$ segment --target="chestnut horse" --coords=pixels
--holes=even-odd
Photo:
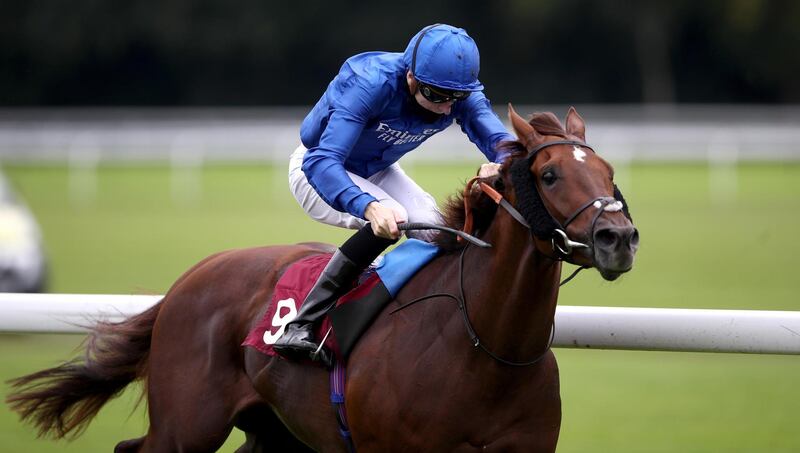
[[[451,198],[444,212],[448,227],[465,228],[494,246],[480,249],[442,234],[437,240],[442,252],[412,278],[374,322],[355,347],[347,363],[346,410],[357,451],[555,451],[561,420],[558,367],[550,346],[562,261],[597,269],[606,280],[613,280],[631,268],[639,239],[612,179],[613,169],[584,142],[584,121],[571,107],[564,127],[552,113],[537,114],[527,123],[509,107],[509,115],[519,141],[507,144],[514,152],[495,177],[468,184],[464,195]],[[330,400],[328,371],[319,366],[292,362],[239,346],[263,314],[278,279],[290,264],[309,255],[332,251],[332,246],[312,243],[226,251],[205,259],[181,276],[157,305],[118,324],[98,323],[88,340],[85,357],[14,380],[16,391],[6,401],[45,436],[79,435],[103,404],[134,380],[145,380],[150,424],[146,436],[118,443],[116,452],[205,452],[218,450],[235,426],[247,434],[239,452],[284,451],[346,451]]]

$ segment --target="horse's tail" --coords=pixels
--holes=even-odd
[[[85,353],[83,357],[74,359],[55,367],[43,370],[8,381],[17,390],[6,398],[6,403],[19,414],[22,420],[30,423],[38,429],[38,435],[59,438],[67,436],[75,437],[81,434],[105,403],[120,393],[130,382],[146,377],[152,330],[161,306],[160,302],[144,312],[119,323],[99,322],[93,328],[85,343]]]

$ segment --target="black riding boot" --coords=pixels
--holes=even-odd
[[[369,223],[349,239],[336,251],[307,296],[294,320],[287,324],[284,333],[273,345],[275,351],[290,360],[311,358],[330,365],[331,359],[329,352],[317,344],[314,334],[314,324],[321,319],[335,304],[338,299],[347,292],[351,284],[382,251],[396,241],[374,236]],[[319,349],[319,356],[312,355]]]
[[[309,293],[298,312],[297,316],[287,325],[283,334],[273,345],[275,351],[287,358],[294,359],[309,358],[318,348],[313,331],[315,323],[322,318],[335,303],[340,296],[344,294],[352,281],[359,275],[362,270],[338,249],[322,272],[314,286]]]

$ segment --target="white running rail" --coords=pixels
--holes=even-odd
[[[644,350],[785,354],[800,354],[800,312],[783,311],[727,310],[559,306],[556,313],[554,346],[568,348]],[[162,296],[121,295],[41,294],[0,293],[0,333],[85,333],[92,320],[102,319],[116,321],[143,311],[160,300]]]

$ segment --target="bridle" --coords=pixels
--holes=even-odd
[[[587,143],[574,140],[557,140],[539,144],[528,152],[526,156],[517,160],[511,168],[513,182],[519,198],[526,202],[522,213],[508,202],[500,193],[485,182],[479,182],[480,189],[496,203],[503,208],[519,223],[529,230],[534,237],[550,241],[553,254],[552,259],[568,261],[575,249],[590,248],[589,244],[572,240],[567,233],[568,226],[589,208],[597,209],[590,224],[589,239],[593,236],[596,224],[603,213],[623,211],[629,218],[627,207],[617,187],[614,186],[614,196],[597,196],[585,202],[566,218],[563,224],[556,219],[543,203],[529,170],[537,154],[547,147],[558,145],[572,145],[594,151]],[[467,186],[467,192],[477,179],[473,179]],[[521,189],[526,187],[531,188],[527,193]]]

